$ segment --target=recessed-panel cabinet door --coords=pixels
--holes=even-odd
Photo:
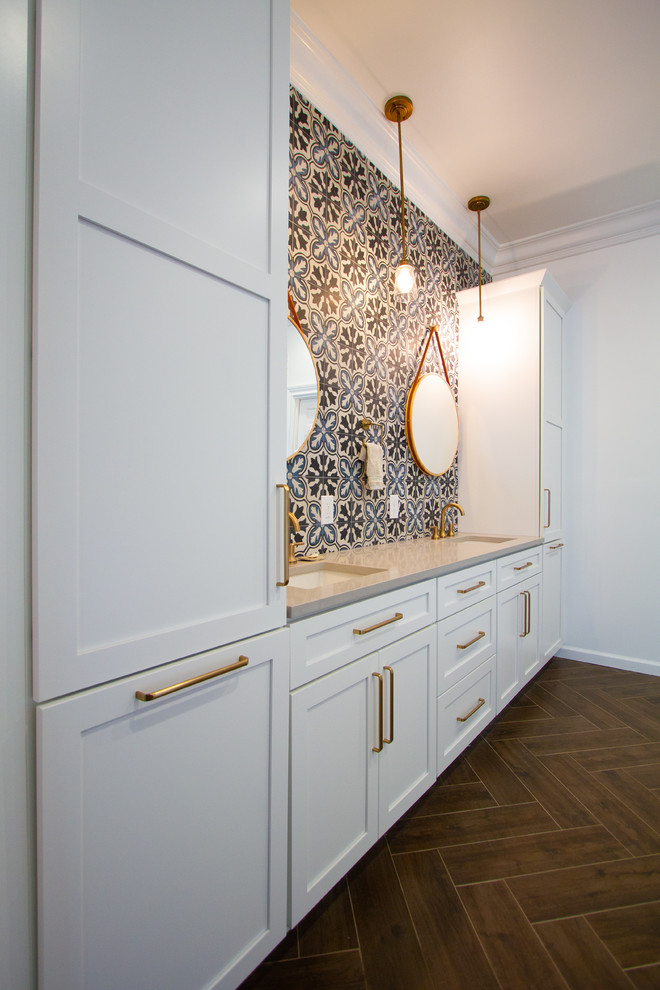
[[[285,295],[287,274],[288,6],[283,0],[164,1],[155,7],[130,0],[40,0],[38,37],[34,380],[35,694],[39,702],[279,626],[285,620],[285,597],[275,582],[281,578],[282,506],[276,487],[285,465]]]
[[[286,933],[287,695],[288,691],[287,632],[281,631],[39,706],[38,716],[39,961],[41,990],[114,990],[139,987],[145,990],[233,990]],[[235,664],[238,668],[153,701],[138,701],[136,691],[148,694]]]

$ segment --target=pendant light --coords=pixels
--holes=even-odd
[[[482,312],[482,277],[481,254],[481,212],[490,206],[490,198],[484,195],[472,197],[468,202],[468,207],[472,212],[477,212],[478,220],[478,259],[479,271],[478,275],[479,281],[479,312],[478,321],[483,321],[484,319]]]
[[[385,105],[384,112],[386,118],[398,125],[399,160],[400,170],[401,214],[402,259],[395,271],[394,282],[395,294],[406,295],[414,291],[416,283],[415,271],[413,266],[408,262],[406,254],[405,221],[405,205],[402,148],[401,129],[401,122],[408,119],[412,115],[413,105],[409,97],[400,95],[390,98]]]

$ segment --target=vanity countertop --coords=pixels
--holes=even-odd
[[[287,589],[287,615],[290,622],[346,605],[409,585],[542,544],[542,539],[528,536],[508,537],[483,536],[460,533],[457,537],[434,541],[430,538],[375,545],[359,549],[330,552],[322,555],[313,563],[292,563],[290,570],[291,582],[304,580],[302,576],[309,572],[310,587],[295,587],[291,583]],[[347,566],[355,569],[339,574],[332,574],[332,581],[322,584],[315,584],[311,573],[320,562],[329,571]]]

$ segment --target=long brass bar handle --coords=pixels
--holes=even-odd
[[[551,520],[551,490],[545,487],[544,491],[547,492],[548,497],[547,502],[547,522],[543,528],[549,528]]]
[[[523,605],[524,609],[523,614],[523,631],[519,634],[519,638],[524,638],[527,634],[526,630],[527,628],[527,600],[525,591],[521,591],[519,594],[523,599]]]
[[[390,745],[394,740],[394,674],[392,666],[384,666],[383,669],[388,671],[390,676],[390,719],[389,738],[384,738],[383,742]]]
[[[283,489],[284,496],[283,503],[284,512],[283,513],[283,550],[284,572],[284,581],[276,581],[277,587],[286,587],[289,583],[290,574],[289,567],[289,521],[290,501],[289,488],[287,484],[279,483],[277,487]]]
[[[532,561],[528,561],[523,565],[518,566],[514,566],[513,569],[515,571],[520,571],[534,565]]]
[[[466,594],[485,586],[486,582],[481,579],[477,584],[465,589],[457,589],[457,594]]]
[[[353,635],[363,635],[400,620],[403,618],[403,613],[396,612],[394,616],[364,629],[353,628]]]
[[[372,751],[379,753],[383,748],[383,744],[384,740],[383,735],[383,679],[381,674],[374,672],[371,676],[378,678],[378,712],[379,728],[378,732],[379,744],[378,746],[372,746]]]
[[[226,666],[197,676],[152,692],[147,693],[140,691],[136,691],[135,696],[137,700],[144,702],[156,700],[168,695],[190,687],[208,680],[213,679],[228,673],[235,671],[248,665],[250,659],[245,656],[239,656],[239,660],[234,663]]]
[[[529,635],[531,631],[531,604],[532,600],[531,596],[531,592],[526,592],[527,596],[528,605],[527,614],[527,634]]]
[[[564,546],[563,542],[560,542],[555,544],[549,545],[549,549],[554,550],[561,548]]]
[[[457,716],[456,720],[459,722],[465,722],[471,718],[485,703],[485,699],[479,697],[478,702],[474,708],[464,716]]]
[[[465,644],[457,644],[456,648],[460,650],[464,650],[468,648],[473,645],[481,639],[485,637],[486,633],[483,631],[479,631],[477,635],[471,640]]]

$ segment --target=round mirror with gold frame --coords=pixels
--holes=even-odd
[[[459,434],[458,413],[454,396],[449,384],[444,357],[437,332],[437,328],[433,325],[416,375],[407,398],[405,416],[406,435],[413,458],[417,466],[425,473],[434,476],[442,475],[451,467],[457,451]],[[435,336],[445,374],[444,378],[435,373],[420,374],[431,340]]]
[[[315,363],[289,293],[288,301],[289,313],[289,322],[287,331],[287,458],[291,458],[304,444],[312,431],[317,415],[319,403],[319,381]]]

